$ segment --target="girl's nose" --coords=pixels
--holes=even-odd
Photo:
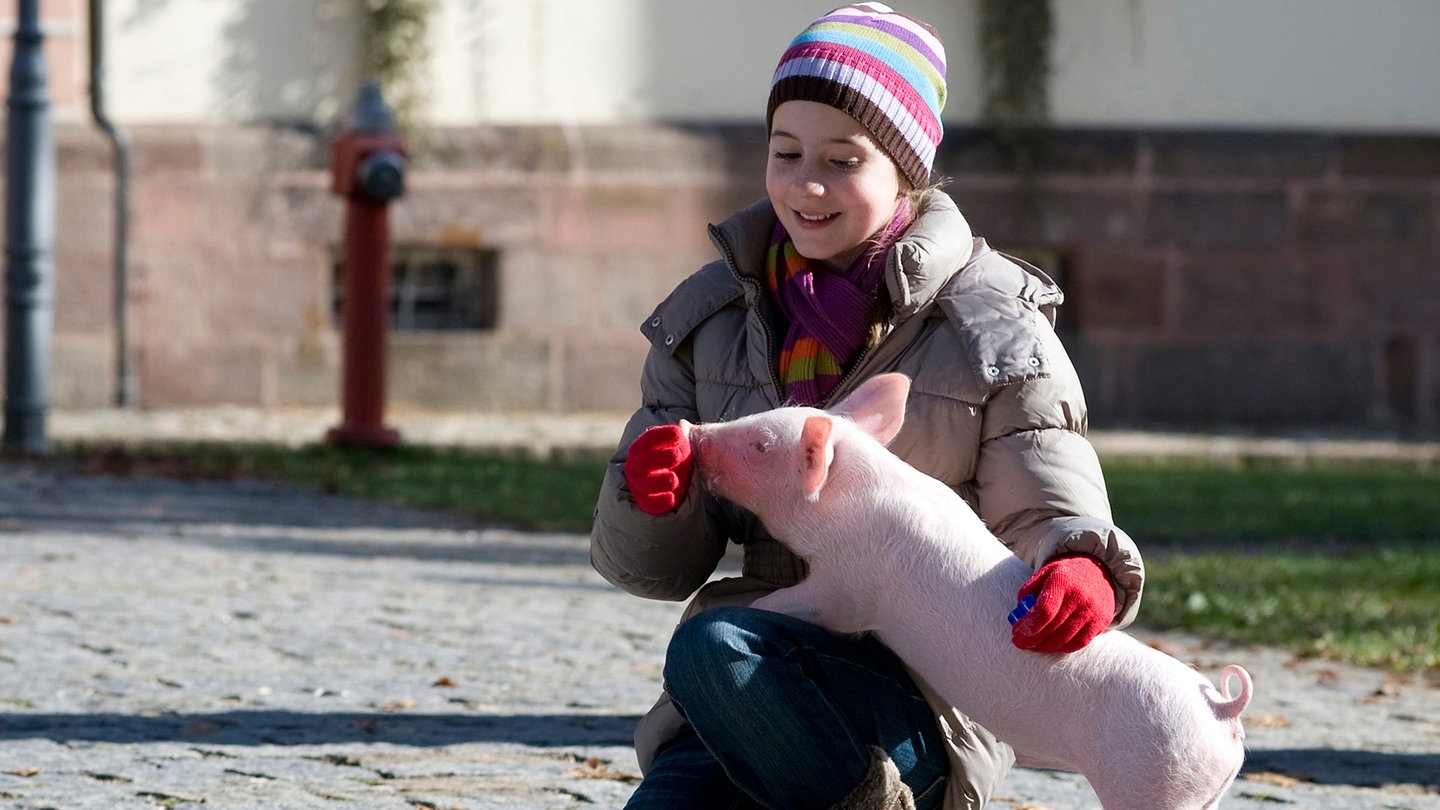
[[[796,187],[802,193],[809,196],[823,196],[825,192],[825,186],[819,179],[814,176],[813,172],[807,170],[803,170],[797,175],[796,182]]]

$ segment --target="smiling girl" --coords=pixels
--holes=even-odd
[[[1072,653],[1107,627],[1128,624],[1138,607],[1144,569],[1133,541],[1113,525],[1098,459],[1084,436],[1088,419],[1079,381],[1051,325],[1062,294],[1041,271],[991,250],[930,178],[942,132],[940,116],[946,95],[944,49],[930,27],[876,2],[838,8],[805,28],[783,55],[771,81],[765,198],[710,229],[720,257],[680,284],[641,327],[652,345],[641,380],[642,404],[631,419],[604,479],[591,538],[592,563],[614,585],[649,599],[692,600],[666,654],[664,693],[636,730],[637,754],[646,776],[631,798],[631,808],[980,808],[1015,761],[1011,749],[932,694],[891,652],[870,636],[841,637],[796,619],[747,607],[759,596],[803,579],[807,569],[750,514],[690,485],[690,450],[676,424],[723,421],[785,405],[829,406],[875,373],[898,371],[912,378],[904,429],[889,446],[898,456],[958,491],[1002,540],[1037,571],[1019,596],[1035,596],[1033,609],[1012,628],[1015,646],[1042,654]],[[742,576],[709,581],[731,542],[743,548]]]
[[[789,234],[797,252],[818,269],[843,272],[901,211],[902,181],[893,163],[855,119],[831,106],[812,101],[796,100],[783,103],[775,110],[769,142],[770,152],[766,174],[766,189],[781,228]],[[905,206],[900,221],[909,219]]]

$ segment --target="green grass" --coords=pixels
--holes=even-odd
[[[524,453],[480,453],[416,446],[381,449],[311,445],[298,448],[203,443],[199,444],[158,444],[134,448],[62,447],[58,455],[76,460],[86,472],[125,475],[143,474],[204,479],[258,478],[281,481],[306,489],[394,503],[421,509],[443,510],[525,530],[588,532],[608,454],[555,454],[541,459]]]
[[[1110,461],[1104,467],[1116,521],[1138,540],[1147,543],[1162,543],[1200,539],[1236,541],[1323,540],[1354,542],[1440,541],[1440,470],[1375,464],[1294,468],[1259,465],[1226,468],[1194,464],[1161,466]]]
[[[1140,620],[1150,628],[1187,630],[1209,638],[1279,647],[1300,654],[1440,676],[1440,470],[1376,464],[1293,468],[1254,464],[1232,468],[1111,462],[1105,465],[1115,519],[1146,551],[1147,582]]]
[[[1146,552],[1148,574],[1140,622],[1155,629],[1179,628],[1226,641],[1270,645],[1306,654],[1440,677],[1440,470],[1381,465],[1291,468],[1257,464],[1238,468],[1111,461],[1105,465],[1115,519]],[[311,489],[463,514],[481,521],[534,530],[587,532],[606,459],[602,454],[532,457],[521,454],[490,454],[408,446],[386,451],[316,445],[295,449],[237,445],[197,444],[128,449],[72,448],[67,452],[88,472],[218,478],[246,476],[280,480]]]
[[[1184,556],[1156,555],[1147,562],[1147,586],[1140,617],[1144,625],[1159,629],[1181,629],[1214,639],[1279,647],[1305,656],[1319,656],[1398,671],[1440,673],[1440,546],[1423,547],[1383,546],[1329,554],[1278,552],[1239,555],[1211,553]]]

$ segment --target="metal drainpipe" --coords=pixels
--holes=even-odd
[[[128,297],[128,252],[130,185],[129,141],[109,118],[105,103],[104,57],[104,0],[91,0],[89,7],[90,106],[93,119],[109,138],[113,146],[115,170],[114,295],[114,311],[116,334],[116,381],[115,404],[121,408],[134,406],[137,395],[137,381],[130,362]]]

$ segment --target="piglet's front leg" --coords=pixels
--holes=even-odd
[[[841,593],[828,587],[812,573],[810,577],[795,585],[769,593],[753,603],[752,607],[791,616],[818,625],[836,633],[845,634],[860,632],[868,628]]]
[[[787,615],[816,624],[820,624],[821,608],[814,600],[813,589],[807,589],[804,581],[796,585],[777,590],[760,598],[753,603],[751,607]]]

